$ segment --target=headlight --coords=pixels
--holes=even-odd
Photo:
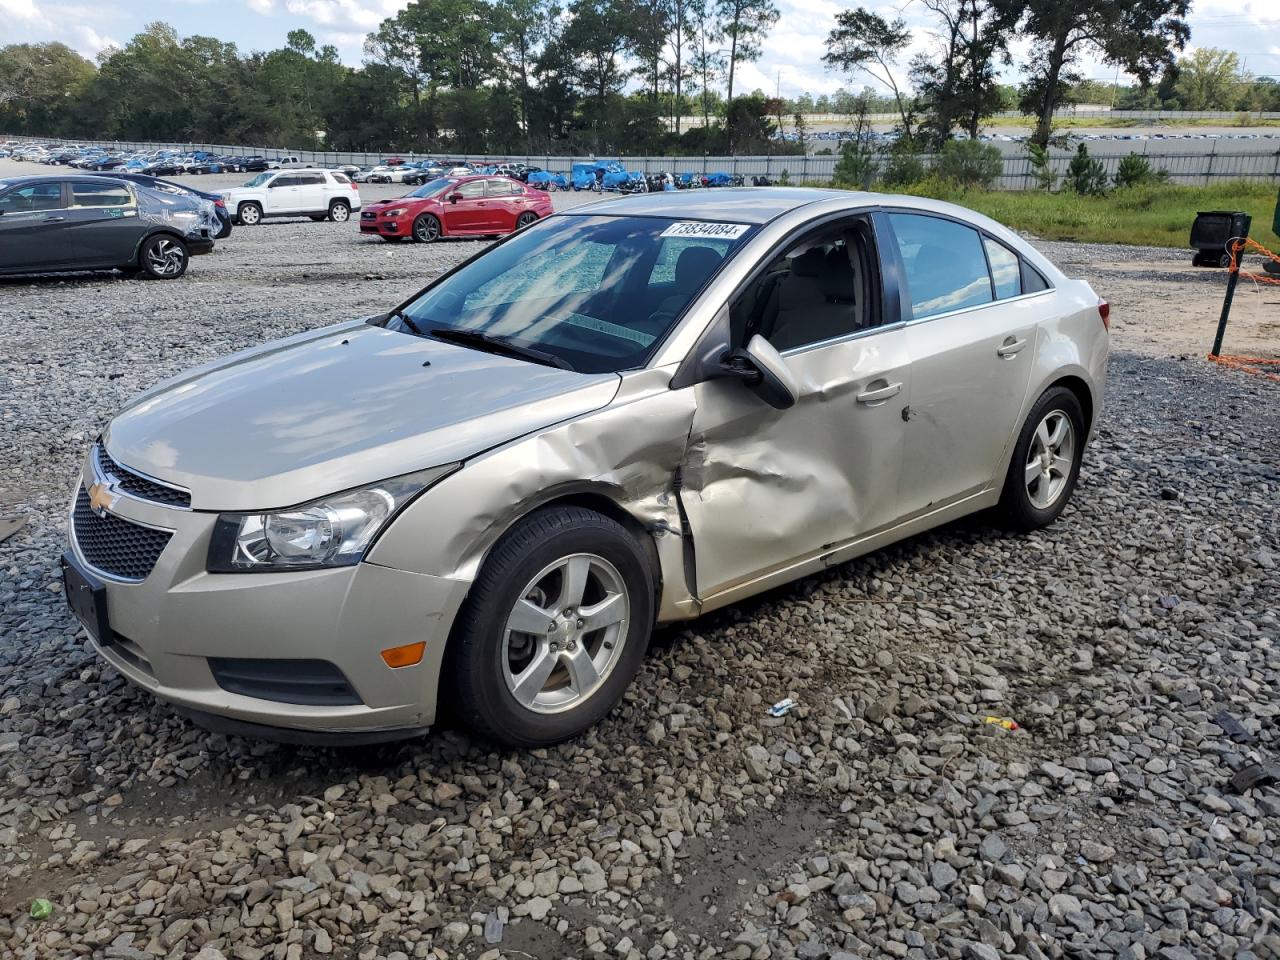
[[[395,209],[384,210],[382,215],[389,217],[397,217],[407,213],[407,208],[393,208]]]
[[[421,492],[454,470],[458,464],[449,464],[343,492],[292,508],[264,513],[230,513],[220,515],[213,530],[207,563],[207,571],[221,573],[294,570],[352,565],[360,561],[377,535],[402,508]]]

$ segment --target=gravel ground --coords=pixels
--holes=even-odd
[[[935,957],[1262,958],[1280,956],[1280,788],[1233,793],[1227,779],[1252,759],[1279,757],[1280,385],[1192,360],[1116,350],[1106,411],[1073,504],[1054,528],[1024,537],[1003,536],[976,517],[659,635],[623,706],[583,739],[552,750],[503,753],[448,728],[420,741],[357,751],[292,748],[208,734],[127,685],[87,651],[61,601],[57,565],[70,480],[87,444],[122,401],[159,378],[252,343],[385,307],[481,246],[473,241],[398,247],[358,238],[354,226],[288,221],[237,232],[176,283],[107,278],[1,281],[0,516],[25,516],[27,525],[0,545],[0,956],[141,958],[464,957],[776,958]],[[1093,277],[1113,302],[1143,303],[1093,248],[1045,243],[1048,254]],[[801,706],[777,720],[765,708],[787,695]],[[54,902],[48,920],[27,918],[35,897]],[[1017,731],[983,723],[987,714],[1017,719]]]

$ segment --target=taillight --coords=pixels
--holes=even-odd
[[[225,201],[221,199],[216,199],[214,202],[215,206],[225,208]]]
[[[355,191],[358,190],[357,184],[353,181],[352,180],[349,184],[351,190]]]
[[[1100,300],[1098,304],[1098,311],[1104,327],[1108,332],[1110,328],[1109,322],[1110,312],[1110,304],[1105,300]]]

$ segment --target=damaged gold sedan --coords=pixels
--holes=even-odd
[[[999,224],[953,205],[914,198],[794,188],[654,194],[594,204],[548,218],[471,258],[386,315],[321,329],[253,349],[163,383],[128,404],[88,452],[72,498],[65,572],[68,600],[102,656],[129,679],[211,727],[284,739],[370,742],[425,732],[445,701],[473,728],[507,744],[543,746],[578,734],[610,711],[638,670],[654,623],[686,619],[974,511],[995,507],[1017,529],[1051,524],[1068,502],[1102,400],[1108,347],[1108,305]]]

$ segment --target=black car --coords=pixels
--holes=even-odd
[[[217,224],[208,204],[196,197],[161,193],[116,178],[85,175],[49,175],[0,179],[0,274],[67,272],[119,269],[158,279],[176,279],[186,272],[190,256],[212,251]]]
[[[213,236],[215,240],[225,239],[232,233],[232,222],[224,201],[220,195],[195,189],[189,186],[142,173],[122,171],[113,171],[105,176],[129,181],[150,189],[172,194],[189,194],[213,202],[222,229]]]
[[[264,157],[258,156],[237,158],[240,170],[244,172],[262,172],[269,169],[269,161]]]

